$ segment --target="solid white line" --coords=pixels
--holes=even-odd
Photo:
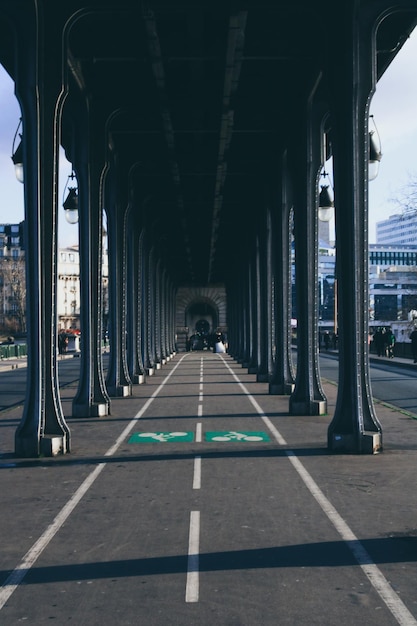
[[[1,610],[43,551],[54,537],[69,516],[105,467],[106,463],[100,463],[90,474],[84,481],[40,537],[27,552],[20,563],[8,577],[0,589],[0,610]]]
[[[286,441],[272,423],[260,406],[237,376],[233,371],[229,365],[225,360],[223,356],[221,357],[226,367],[229,371],[243,392],[248,398],[261,418],[276,440],[278,444],[283,445],[287,445]]]
[[[201,442],[202,440],[202,425],[201,423],[197,423],[196,426],[196,442]]]
[[[198,602],[199,598],[199,548],[200,526],[200,511],[191,511],[190,516],[189,541],[187,575],[185,601],[188,603]]]
[[[198,456],[194,458],[194,468],[193,485],[193,489],[200,489],[201,487],[201,458],[202,457]]]
[[[0,589],[0,611],[5,604],[22,581],[25,576],[41,554],[60,529],[70,515],[104,469],[107,463],[100,463],[88,476],[64,506],[44,532],[28,551],[23,558],[21,562],[8,577]],[[117,439],[115,444],[108,449],[104,456],[109,457],[113,455],[129,433],[133,428],[137,421],[142,416],[186,356],[184,355],[135,416]]]
[[[295,469],[313,496],[348,546],[363,571],[372,585],[398,622],[401,626],[411,626],[417,624],[417,621],[394,591],[380,570],[373,562],[369,554],[337,511],[323,493],[300,461],[292,451],[287,451],[286,454]]]
[[[352,553],[365,575],[395,618],[400,626],[417,626],[417,621],[393,589],[378,567],[373,562],[369,554],[344,520],[323,493],[317,484],[293,451],[287,449],[286,454],[293,467],[321,508],[338,532]],[[264,413],[259,405],[226,362],[222,356],[224,363],[267,426],[279,445],[285,445],[286,441]]]

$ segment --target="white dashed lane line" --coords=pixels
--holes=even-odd
[[[393,589],[381,571],[372,560],[370,555],[341,516],[323,493],[297,456],[292,450],[286,450],[286,455],[295,470],[303,481],[305,485],[346,544],[366,576],[400,626],[417,626],[417,621]],[[286,441],[275,427],[259,405],[223,357],[221,356],[224,364],[249,400],[279,445],[286,445]]]

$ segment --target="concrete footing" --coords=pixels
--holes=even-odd
[[[351,434],[342,434],[332,433],[329,439],[328,447],[331,451],[335,452],[351,454],[376,454],[382,451],[382,434],[378,432],[377,433],[369,432],[365,432],[359,435]]]

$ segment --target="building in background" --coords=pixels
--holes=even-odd
[[[57,300],[58,324],[59,330],[74,330],[80,328],[80,287],[79,252],[78,247],[73,246],[65,248],[59,249],[58,256],[58,277]]]
[[[417,310],[417,240],[415,244],[369,244],[369,271],[370,301],[369,314],[371,327],[386,326],[391,326],[397,342],[408,343],[410,333],[414,326],[415,322],[411,312]]]
[[[369,317],[371,327],[392,325],[397,341],[406,342],[416,319],[409,313],[417,310],[417,237],[415,244],[386,244],[378,243],[369,245],[369,288],[370,292]],[[17,336],[26,332],[26,299],[24,222],[17,224],[0,224],[0,336]],[[59,330],[80,330],[80,274],[78,245],[59,249],[58,258],[57,312]],[[335,248],[328,235],[328,227],[326,223],[327,230],[320,230],[325,239],[320,239],[318,264],[319,324],[321,330],[337,331],[337,293]],[[103,268],[102,272],[103,302],[103,331],[107,331],[109,306],[108,299],[108,270],[107,237],[103,232]],[[378,224],[392,223],[391,218]],[[414,219],[417,227],[417,211]],[[294,263],[292,269],[294,287]]]
[[[376,238],[377,244],[388,244],[392,246],[401,245],[417,245],[417,209],[409,209],[399,214],[392,215],[387,219],[376,223]]]
[[[24,237],[24,222],[17,224],[0,224],[0,335],[13,336],[26,333],[26,291],[25,268]]]
[[[26,291],[25,268],[24,222],[17,224],[0,224],[0,336],[17,336],[26,334]],[[80,330],[80,280],[79,253],[78,246],[71,246],[58,250],[58,270],[57,303],[58,326],[59,330]],[[108,268],[107,247],[103,238],[103,269],[102,274],[103,296],[103,328],[107,329],[108,319]]]
[[[319,295],[318,299],[319,303],[319,327],[337,333],[336,307],[335,294],[336,284],[335,267],[336,261],[335,248],[326,241],[319,239],[319,246],[318,267]]]

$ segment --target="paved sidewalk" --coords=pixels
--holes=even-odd
[[[27,367],[27,356],[23,356],[21,357],[16,357],[4,359],[0,359],[0,372],[4,371],[8,371],[16,369],[23,369]],[[72,358],[76,358],[80,357],[80,353],[74,353],[69,353],[58,356],[58,362],[64,360]]]
[[[166,378],[182,358],[179,354],[144,384],[134,387],[133,397],[113,399],[111,415],[101,418],[71,418],[71,404],[78,385],[66,386],[62,400],[72,439],[72,454],[50,459],[18,459],[13,454],[14,433],[22,407],[0,414],[0,507],[4,513],[0,518],[0,585],[27,554],[29,572],[0,611],[0,623],[11,626],[22,622],[42,626],[48,621],[98,626],[149,624],[153,626],[210,626],[214,623],[244,626],[324,626],[362,624],[369,626],[394,626],[398,623],[369,581],[376,566],[394,591],[398,609],[402,600],[414,616],[401,624],[417,625],[417,567],[415,471],[417,456],[417,422],[382,404],[376,406],[384,431],[384,452],[379,455],[352,456],[328,454],[325,435],[336,403],[337,385],[324,382],[329,411],[325,416],[289,416],[287,397],[269,395],[266,386],[228,357],[227,362],[284,440],[279,443],[231,375],[213,354],[191,354],[166,382]],[[199,570],[199,598],[187,603],[187,552],[193,527],[189,515],[198,511],[201,525],[199,561],[192,561],[191,571]],[[364,548],[362,568],[356,561],[334,526],[338,514]],[[329,519],[301,479],[299,463],[338,513]],[[175,437],[194,432],[194,441],[130,443],[131,434],[151,436],[168,432]],[[225,441],[224,433],[253,436],[246,441]],[[80,496],[80,502],[65,521],[61,512]],[[267,432],[270,440],[254,441]],[[198,439],[197,421],[201,423],[202,437]]]

